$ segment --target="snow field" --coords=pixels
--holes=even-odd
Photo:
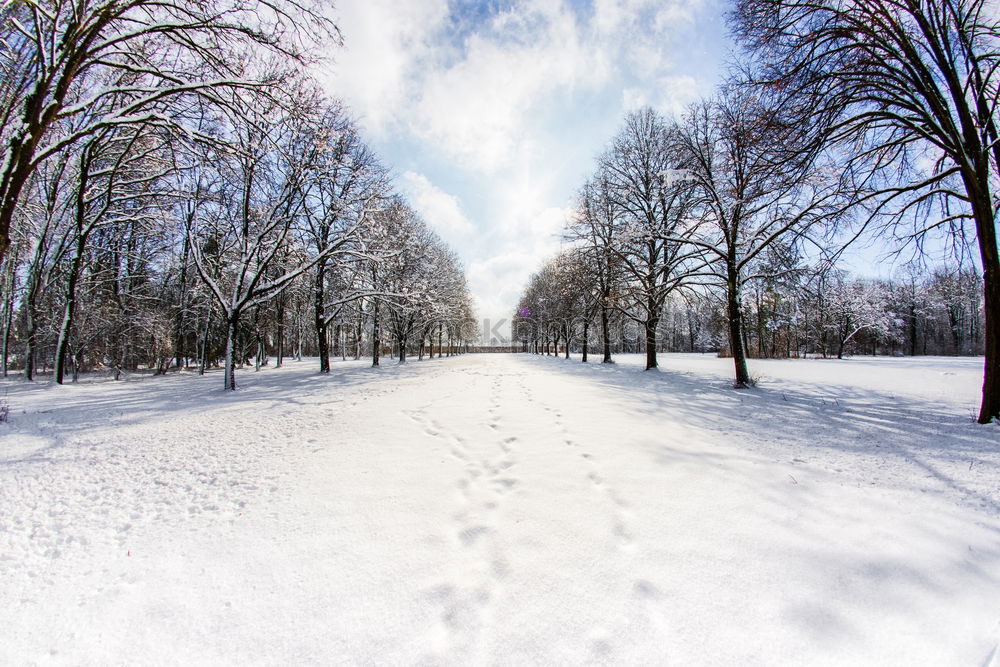
[[[1,664],[16,664],[987,664],[997,661],[1000,611],[1000,430],[971,423],[966,404],[975,401],[981,360],[937,359],[751,362],[764,383],[749,392],[728,389],[731,360],[695,355],[662,355],[660,372],[643,373],[638,358],[621,357],[613,367],[526,355],[471,355],[371,370],[362,362],[335,363],[330,377],[319,377],[312,360],[238,376],[242,390],[227,396],[217,374],[59,387],[6,382],[12,423],[0,426],[0,587]]]

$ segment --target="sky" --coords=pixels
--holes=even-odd
[[[530,275],[561,246],[561,232],[575,195],[628,111],[648,104],[668,115],[679,114],[689,104],[712,93],[731,48],[725,25],[726,0],[451,0],[339,0],[334,14],[345,41],[323,78],[329,90],[352,110],[367,140],[392,171],[396,187],[462,259],[485,330],[509,318]]]

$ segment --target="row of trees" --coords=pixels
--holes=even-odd
[[[1000,416],[1000,267],[996,231],[1000,161],[997,108],[1000,91],[1000,20],[985,0],[942,0],[895,3],[884,0],[844,3],[833,0],[738,0],[729,20],[746,56],[712,98],[695,105],[674,122],[647,108],[629,114],[582,190],[567,236],[576,258],[558,264],[578,267],[571,292],[579,297],[578,309],[599,326],[607,348],[609,320],[617,312],[643,327],[648,369],[656,366],[657,332],[668,299],[702,288],[714,289],[725,304],[728,348],[734,359],[736,387],[747,387],[748,286],[782,280],[798,271],[796,257],[832,258],[837,255],[831,240],[873,229],[896,241],[921,243],[936,234],[960,254],[971,250],[983,272],[983,343],[986,359],[980,423]],[[530,286],[524,303],[538,298]]]
[[[742,344],[748,358],[781,358],[815,356],[843,358],[844,354],[937,355],[980,355],[984,349],[981,278],[974,272],[937,270],[922,274],[910,270],[893,280],[860,279],[827,266],[802,267],[779,278],[761,277],[746,281],[741,307],[744,323]],[[652,352],[645,324],[645,307],[624,291],[612,292],[607,312],[588,311],[590,270],[576,250],[565,250],[549,260],[531,279],[523,294],[521,308],[515,320],[514,335],[526,351],[549,354],[580,352],[585,362],[596,345],[607,362],[615,352],[642,352],[654,357],[657,352],[712,352],[730,356],[728,305],[716,289],[681,289],[666,298],[659,313]]]
[[[338,102],[325,98],[305,71],[317,49],[337,40],[336,27],[307,3],[252,1],[169,3],[72,1],[4,4],[3,138],[6,154],[0,172],[0,288],[3,294],[0,351],[3,374],[17,367],[30,381],[41,367],[51,366],[56,383],[91,367],[132,369],[148,364],[161,371],[194,363],[202,370],[224,359],[226,389],[235,389],[235,367],[253,360],[258,367],[274,355],[279,365],[287,354],[318,353],[321,372],[329,372],[330,351],[357,356],[370,349],[375,366],[388,340],[401,360],[436,337],[439,355],[447,335],[450,349],[472,334],[458,326],[473,319],[471,300],[458,258],[390,187],[387,173]]]
[[[555,262],[560,271],[574,274],[571,280],[553,280],[541,275],[540,284],[576,283],[566,293],[581,301],[578,310],[599,322],[602,340],[610,341],[608,327],[613,312],[621,313],[643,328],[647,370],[657,366],[657,331],[667,299],[695,288],[718,286],[726,304],[730,351],[735,361],[736,387],[749,384],[745,350],[744,291],[749,282],[765,277],[777,279],[795,272],[801,248],[842,217],[848,200],[842,174],[833,168],[831,155],[820,151],[805,155],[794,149],[820,130],[779,96],[760,94],[756,87],[734,84],[720,91],[718,97],[692,107],[682,121],[669,121],[648,107],[631,113],[599,161],[594,176],[582,187],[576,211],[566,229],[572,260]],[[603,359],[611,360],[607,342]]]

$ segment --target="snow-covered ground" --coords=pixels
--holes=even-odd
[[[698,355],[664,355],[660,372],[643,373],[636,357],[609,366],[528,355],[472,355],[369,369],[365,362],[336,363],[330,377],[317,376],[315,360],[237,375],[242,390],[226,396],[218,373],[67,386],[0,384],[12,409],[0,430],[0,664],[755,664],[1000,665],[1000,427],[973,424],[982,361],[938,358],[752,362],[760,387],[739,393],[729,388],[730,360]]]

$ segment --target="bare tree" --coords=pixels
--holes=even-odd
[[[580,261],[586,264],[593,283],[593,297],[585,309],[587,313],[599,316],[602,346],[602,363],[612,363],[610,324],[611,315],[616,309],[621,286],[622,271],[619,255],[616,251],[617,237],[622,228],[617,219],[619,212],[610,195],[608,179],[602,174],[586,183],[580,193],[576,212],[567,225],[566,237],[580,252]],[[585,353],[583,361],[588,359]]]
[[[310,179],[305,201],[306,236],[314,251],[321,256],[313,268],[313,307],[321,373],[329,373],[328,328],[339,315],[346,304],[361,297],[363,291],[337,289],[332,297],[327,295],[330,263],[337,259],[344,261],[360,259],[363,254],[363,243],[360,237],[367,214],[382,206],[389,193],[387,173],[370,149],[363,142],[340,103],[331,103],[323,110],[317,125],[304,140],[309,142],[309,150],[314,152],[316,178]]]
[[[842,359],[847,344],[863,331],[868,331],[877,336],[886,337],[890,335],[894,323],[892,315],[888,307],[888,292],[883,285],[871,281],[857,280],[848,280],[839,272],[829,286],[826,295],[826,307],[829,311],[830,316],[827,324],[837,343],[837,358]]]
[[[80,147],[73,195],[69,241],[71,248],[69,263],[65,270],[64,304],[54,360],[54,378],[56,383],[63,384],[72,328],[77,308],[77,284],[86,259],[85,254],[93,231],[111,218],[127,218],[131,223],[142,224],[141,218],[148,215],[160,216],[157,183],[170,166],[164,162],[164,138],[149,134],[145,125],[137,124],[121,128],[111,127],[96,133]]]
[[[319,261],[337,250],[339,245],[333,243],[310,255],[301,244],[293,257],[288,254],[286,243],[299,244],[294,232],[304,216],[309,180],[316,177],[314,150],[303,150],[297,128],[311,121],[308,97],[304,95],[302,107],[293,116],[274,106],[258,110],[248,106],[232,128],[230,142],[236,150],[217,153],[221,185],[216,206],[194,218],[188,228],[193,258],[201,279],[209,289],[223,315],[227,328],[225,389],[236,389],[235,371],[240,320],[244,312],[271,299]]]
[[[816,225],[828,221],[844,209],[841,181],[821,153],[797,150],[816,128],[798,110],[746,86],[734,85],[723,89],[716,99],[697,104],[689,112],[678,138],[684,171],[694,193],[693,211],[698,220],[697,230],[676,240],[699,246],[710,257],[712,279],[725,290],[729,328],[729,342],[735,366],[735,387],[742,388],[751,384],[744,343],[743,288],[766,251],[777,243],[796,244]]]
[[[362,314],[370,315],[371,323],[372,367],[380,365],[385,309],[388,298],[405,298],[405,294],[398,291],[405,280],[400,277],[406,275],[405,267],[411,265],[414,250],[407,245],[415,239],[414,228],[417,214],[397,195],[369,217],[364,236],[364,246],[367,256],[363,268],[364,289],[368,294],[362,300],[363,307]]]
[[[32,181],[28,204],[22,212],[18,233],[23,237],[21,244],[26,248],[24,286],[21,293],[20,308],[23,321],[23,375],[26,380],[34,380],[38,345],[39,325],[38,301],[57,281],[56,270],[69,245],[69,233],[67,229],[67,190],[66,183],[74,177],[71,155],[66,154],[36,172]],[[7,298],[13,300],[13,294],[7,294]]]
[[[626,294],[636,306],[637,315],[627,309],[621,311],[643,325],[645,333],[646,369],[657,368],[657,330],[663,305],[668,295],[701,271],[703,263],[699,258],[703,251],[701,246],[687,243],[687,238],[693,229],[688,220],[692,194],[686,183],[665,180],[663,175],[679,167],[676,137],[678,131],[649,107],[627,114],[623,127],[601,160],[600,177],[607,179],[610,204],[617,212],[616,218],[621,228],[612,247],[626,276]]]

